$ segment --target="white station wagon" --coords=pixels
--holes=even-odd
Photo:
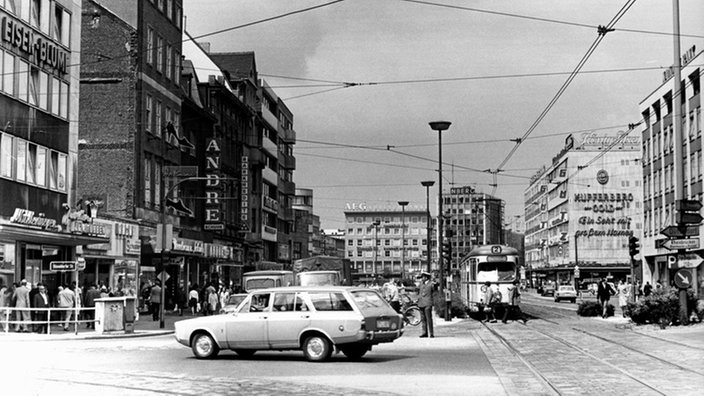
[[[301,349],[308,361],[323,361],[329,358],[334,349],[343,352],[348,358],[358,359],[365,355],[373,346],[381,343],[392,342],[403,334],[403,319],[375,290],[352,287],[330,286],[326,287],[288,287],[261,289],[251,292],[232,313],[202,317],[175,322],[175,336],[178,342],[191,348],[197,358],[201,359],[215,357],[221,349],[231,349],[243,357],[250,357],[258,350],[282,350]]]

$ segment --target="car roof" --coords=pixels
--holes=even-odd
[[[288,287],[283,287],[265,288],[253,290],[252,293],[263,292],[283,292],[318,291],[356,291],[360,290],[369,291],[375,291],[372,289],[360,287],[348,286],[286,286]]]

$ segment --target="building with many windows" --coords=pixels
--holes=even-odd
[[[373,282],[379,277],[386,277],[393,276],[398,277],[411,278],[427,268],[428,243],[426,211],[424,207],[407,206],[403,212],[400,207],[393,208],[389,207],[372,208],[363,204],[353,206],[349,205],[345,213],[346,224],[345,241],[346,258],[352,262],[355,282]],[[437,270],[436,263],[431,269]]]
[[[640,103],[640,109],[642,116],[642,169],[644,204],[644,225],[641,252],[644,261],[643,272],[643,281],[655,282],[659,281],[665,285],[670,285],[674,274],[681,266],[690,266],[689,261],[698,270],[694,273],[698,276],[696,286],[700,291],[704,284],[704,271],[699,259],[689,260],[685,257],[681,260],[675,260],[676,251],[667,250],[660,243],[666,237],[660,232],[670,225],[676,225],[675,194],[675,179],[677,175],[674,168],[674,150],[673,107],[680,104],[682,111],[682,160],[684,173],[681,180],[684,190],[683,199],[704,202],[703,184],[702,149],[701,82],[703,73],[704,52],[696,53],[693,46],[683,56],[681,74],[682,80],[679,86],[675,84],[671,69],[665,72],[662,84]],[[704,256],[704,225],[692,227],[698,230],[697,236],[690,237],[697,239],[699,248],[687,250],[688,257]],[[679,103],[673,103],[673,89],[678,86],[682,87]]]
[[[533,176],[524,194],[525,210],[525,251],[526,273],[528,280],[535,284],[547,279],[561,283],[574,283],[575,267],[578,267],[579,281],[583,283],[596,282],[599,277],[611,277],[625,279],[630,272],[630,263],[628,239],[632,235],[639,236],[642,231],[641,209],[642,205],[640,139],[634,131],[612,133],[588,132],[568,136],[564,147],[553,159],[549,166],[545,166]]]
[[[34,286],[39,282],[46,283],[50,295],[54,296],[59,285],[76,281],[74,269],[83,264],[75,263],[77,245],[107,243],[109,230],[99,224],[95,224],[88,208],[77,203],[76,164],[77,160],[79,119],[79,69],[73,66],[81,64],[81,13],[80,2],[66,0],[0,1],[0,19],[2,23],[0,45],[0,286],[25,279]],[[51,262],[74,262],[59,268]]]

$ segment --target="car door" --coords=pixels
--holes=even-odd
[[[271,292],[253,292],[236,313],[232,314],[226,325],[226,334],[228,347],[231,349],[268,349],[267,330],[268,320],[271,313]]]
[[[274,293],[272,311],[268,321],[268,338],[271,349],[284,348],[296,348],[300,346],[299,341],[299,334],[310,325],[311,320],[310,315],[312,311],[303,297],[303,293],[299,292],[286,291]]]

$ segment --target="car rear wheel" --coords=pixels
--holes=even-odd
[[[235,349],[234,351],[236,352],[238,356],[245,358],[249,358],[253,356],[256,352],[256,350],[250,349]]]
[[[214,340],[209,334],[203,333],[198,333],[194,338],[192,344],[192,350],[196,358],[201,359],[207,359],[215,357],[219,352],[219,348],[217,344]]]
[[[361,345],[351,345],[345,346],[340,348],[344,355],[351,359],[359,359],[363,357],[370,349],[369,347]]]
[[[303,344],[303,351],[307,360],[313,362],[321,362],[326,360],[331,356],[332,348],[330,341],[324,336],[315,334],[306,338]]]

